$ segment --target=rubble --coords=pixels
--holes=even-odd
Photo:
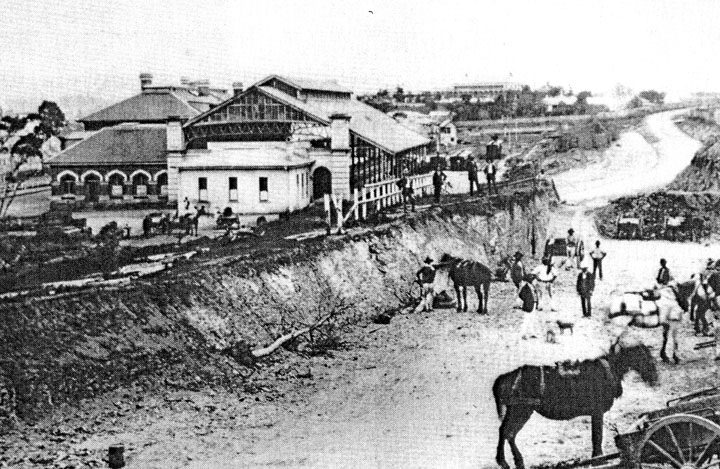
[[[613,200],[606,206],[596,210],[596,224],[599,231],[604,236],[613,238],[618,236],[617,224],[620,217],[635,217],[642,220],[642,239],[666,239],[668,234],[665,223],[667,217],[683,217],[687,220],[703,220],[700,237],[705,237],[720,230],[720,220],[718,216],[720,208],[720,194],[706,193],[695,193],[664,191],[659,191],[653,193],[630,197],[623,197]],[[692,227],[688,222],[680,227],[679,233],[672,233],[672,238],[685,239],[693,239]]]

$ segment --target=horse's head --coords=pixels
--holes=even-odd
[[[657,384],[658,380],[658,374],[656,362],[652,356],[648,347],[644,344],[628,345],[622,345],[617,341],[611,348],[611,354],[618,369],[623,374],[630,370],[636,371],[644,382],[651,385]]]
[[[689,300],[695,290],[696,284],[697,283],[693,280],[681,283],[673,282],[668,285],[668,286],[673,292],[676,300],[681,309],[686,313],[689,309]]]
[[[444,253],[440,258],[438,262],[436,265],[437,268],[447,267],[451,266],[459,261],[460,259],[453,256],[447,253]]]

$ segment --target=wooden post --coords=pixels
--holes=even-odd
[[[337,234],[343,234],[343,219],[342,204],[342,200],[337,194],[333,194],[333,202],[334,202],[337,214],[337,227],[338,229]]]
[[[327,234],[329,235],[331,232],[331,218],[330,195],[328,194],[324,194],[324,208],[326,212],[327,216]]]
[[[368,191],[364,186],[362,190],[363,191],[362,198],[363,203],[362,204],[362,217],[365,221],[367,219],[367,215],[368,195]]]
[[[357,189],[353,189],[352,195],[353,199],[353,202],[354,206],[353,211],[354,218],[356,222],[359,221],[359,209],[358,205],[359,201],[359,195]]]

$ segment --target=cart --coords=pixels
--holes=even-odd
[[[592,467],[596,469],[626,468],[638,469],[642,468],[713,469],[720,468],[720,388],[716,387],[699,391],[667,402],[667,407],[642,414],[637,422],[631,427],[631,431],[617,436],[615,442],[619,452],[581,461],[571,461],[555,466],[561,468]]]

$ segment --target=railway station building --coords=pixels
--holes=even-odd
[[[369,184],[396,178],[404,172],[415,174],[425,170],[424,163],[428,156],[429,139],[404,127],[387,115],[357,100],[351,91],[335,82],[298,79],[272,75],[241,91],[218,106],[182,124],[178,120],[168,123],[168,198],[177,200],[181,213],[185,205],[204,206],[209,214],[230,209],[235,213],[250,215],[274,214],[300,209],[326,194],[334,194],[344,199],[350,199],[353,189]]]

